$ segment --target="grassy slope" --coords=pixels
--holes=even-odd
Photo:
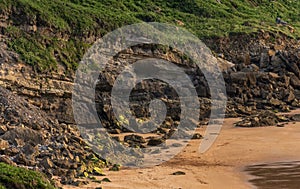
[[[27,170],[23,168],[19,168],[2,163],[0,163],[0,189],[10,189],[14,188],[16,189],[20,188],[33,189],[55,189],[55,187],[51,185],[51,184],[44,176],[39,173]]]
[[[141,1],[131,0],[33,0],[0,0],[0,9],[4,12],[9,12],[13,24],[4,31],[12,39],[9,43],[9,47],[19,53],[24,60],[28,63],[43,69],[55,69],[58,62],[63,63],[68,69],[75,69],[78,62],[83,55],[85,51],[91,44],[87,43],[83,38],[89,36],[95,36],[99,37],[110,31],[123,25],[144,21],[148,21],[164,22],[176,24],[176,20],[183,21],[185,27],[201,38],[215,36],[225,36],[232,32],[237,33],[243,32],[247,33],[254,32],[260,29],[273,32],[280,32],[293,37],[300,37],[300,1],[296,0],[221,0],[221,4],[214,0],[145,0]],[[51,28],[51,34],[42,34],[39,32],[26,32],[18,27],[21,25],[34,23],[39,27],[44,27]],[[275,19],[278,15],[290,23],[296,28],[296,32],[292,34],[286,27],[276,26]],[[66,41],[61,38],[61,34],[72,36]]]

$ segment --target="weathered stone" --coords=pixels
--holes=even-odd
[[[266,68],[269,64],[270,59],[269,58],[270,55],[267,53],[261,53],[260,60],[259,64],[260,68]]]
[[[256,83],[256,77],[255,73],[251,72],[249,73],[247,73],[247,77],[250,84],[251,85],[255,85]]]
[[[152,146],[157,146],[165,142],[164,139],[160,138],[157,138],[151,137],[147,144],[147,145]]]
[[[290,91],[286,97],[285,97],[284,101],[288,102],[292,102],[295,98],[295,96],[293,92],[294,91]]]
[[[9,144],[6,140],[0,139],[0,150],[6,150],[9,146]]]
[[[7,127],[8,126],[2,125],[0,127],[0,135],[2,135],[8,131]]]
[[[179,171],[172,173],[172,175],[185,175],[186,173],[182,171]]]
[[[21,164],[27,166],[32,166],[36,164],[34,161],[35,160],[29,159],[28,158],[24,153],[19,153],[14,159],[13,161],[18,164]]]
[[[34,146],[30,144],[26,144],[22,149],[22,152],[27,156],[32,156],[34,157],[39,155],[39,151],[38,146]]]
[[[45,158],[40,162],[40,166],[44,167],[45,169],[49,169],[54,167],[54,165],[52,161],[51,162],[50,158],[47,157]]]
[[[280,67],[283,62],[281,58],[277,56],[272,56],[271,59],[271,65],[275,67]]]
[[[12,157],[18,154],[19,152],[20,154],[20,150],[18,148],[14,147],[9,147],[11,148],[6,149],[3,153],[8,156]]]
[[[300,122],[300,114],[296,114],[292,116],[291,119],[291,120],[295,121]]]
[[[180,147],[184,145],[180,143],[179,143],[174,143],[170,146],[175,147]]]
[[[202,139],[203,137],[201,134],[197,133],[195,133],[192,137],[192,139],[195,139],[193,140],[198,139]]]
[[[277,99],[273,98],[270,99],[270,104],[274,106],[278,106],[281,105],[281,101]]]
[[[124,137],[124,141],[128,143],[130,142],[139,143],[146,143],[146,141],[143,137],[138,135],[132,134],[133,135],[128,135]]]
[[[282,121],[284,121],[280,118],[274,113],[270,111],[263,111],[256,115],[251,115],[247,117],[243,118],[243,120],[236,123],[235,124],[236,126],[241,127],[251,127],[268,126],[275,126],[278,122]]]
[[[14,129],[6,132],[5,134],[0,137],[1,138],[5,140],[9,141],[10,144],[16,144],[15,139],[18,139],[23,141],[27,143],[32,143],[33,145],[42,144],[44,143],[44,139],[41,133],[36,131],[29,128],[17,128],[19,129]]]
[[[293,87],[295,87],[295,89],[300,89],[300,80],[297,76],[293,75],[291,75],[290,78],[290,82]]]
[[[242,83],[247,81],[247,73],[243,72],[238,72],[236,73],[231,73],[230,75],[232,82],[237,83],[241,83],[242,85]]]
[[[6,156],[0,155],[0,162],[1,162],[11,165],[16,166],[16,163],[11,160],[11,159]]]

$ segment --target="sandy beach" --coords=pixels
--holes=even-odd
[[[93,188],[101,186],[106,189],[131,189],[135,188],[140,189],[146,188],[161,189],[196,189],[201,188],[216,189],[229,188],[233,189],[256,188],[247,182],[251,178],[243,171],[245,166],[268,162],[299,160],[300,152],[300,136],[300,123],[290,123],[283,127],[278,127],[240,128],[234,127],[234,123],[238,121],[238,118],[229,118],[224,121],[221,133],[211,148],[203,154],[199,154],[198,150],[201,140],[191,140],[185,149],[172,159],[157,166],[148,168],[122,168],[119,172],[106,171],[106,177],[112,181],[99,184],[93,183],[80,188]],[[182,171],[186,175],[172,175],[173,172]],[[200,133],[204,133],[206,127],[202,127],[196,131]],[[64,188],[75,188],[72,186],[67,186]]]

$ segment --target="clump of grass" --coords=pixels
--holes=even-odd
[[[261,29],[274,33],[281,33],[294,38],[300,38],[300,1],[290,0],[278,0],[274,1],[264,0],[221,0],[219,4],[216,0],[145,0],[141,1],[129,0],[125,1],[111,0],[100,1],[96,0],[56,0],[52,1],[46,0],[2,0],[0,3],[0,13],[8,13],[11,26],[4,30],[4,34],[10,37],[9,46],[10,48],[20,54],[24,61],[42,70],[55,70],[58,63],[63,64],[67,69],[72,70],[76,69],[78,63],[89,46],[92,45],[92,41],[86,40],[92,36],[98,38],[118,27],[129,24],[140,22],[163,22],[173,24],[178,24],[178,21],[184,23],[184,27],[196,35],[201,38],[224,36],[234,33],[251,33],[256,32]],[[280,17],[288,22],[296,29],[293,34],[287,27],[277,26],[275,23],[275,17]],[[36,32],[24,30],[24,25],[35,25],[39,28]],[[45,28],[49,31],[45,33]]]
[[[23,188],[30,189],[55,189],[55,187],[40,173],[28,170],[24,168],[20,168],[8,165],[4,163],[0,163],[0,189],[13,189],[11,188],[18,189],[25,189]]]

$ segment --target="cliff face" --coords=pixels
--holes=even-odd
[[[275,38],[266,33],[257,33],[259,34],[233,36],[224,38],[210,39],[204,42],[217,54],[228,60],[232,61],[235,65],[228,63],[223,59],[219,58],[220,65],[226,65],[224,76],[227,86],[227,93],[229,96],[229,107],[228,111],[234,116],[241,114],[249,114],[254,110],[274,107],[280,110],[287,110],[287,104],[297,106],[300,92],[299,73],[299,43],[295,40],[284,37]],[[24,97],[31,103],[39,107],[50,115],[62,122],[67,123],[74,123],[72,112],[71,98],[73,87],[74,72],[69,72],[67,76],[64,66],[60,66],[57,72],[42,73],[34,70],[34,68],[22,62],[17,54],[8,50],[3,42],[1,54],[5,62],[1,64],[1,73],[0,77],[1,85]],[[115,65],[132,63],[140,59],[147,57],[159,58],[167,60],[183,66],[189,72],[188,66],[184,66],[186,63],[176,51],[158,49],[153,51],[152,47],[140,46],[128,50],[125,54],[120,54],[115,61]],[[194,78],[195,85],[199,87],[197,89],[199,97],[209,97],[209,90],[204,77],[201,73],[191,72],[191,78]],[[113,70],[110,75],[107,75],[100,88],[104,94],[109,93],[112,87],[117,71]]]
[[[295,102],[288,97],[289,101],[284,100],[287,94],[298,94],[299,65],[299,43],[286,35],[294,37],[298,34],[296,17],[298,10],[299,3],[280,1],[272,2],[250,1],[242,1],[218,2],[214,0],[204,1],[192,1],[184,3],[180,1],[169,1],[165,3],[146,1],[138,4],[116,2],[112,0],[108,4],[91,1],[91,6],[81,4],[77,1],[48,2],[43,0],[39,1],[15,1],[8,0],[0,3],[1,55],[1,85],[24,97],[29,101],[60,121],[67,123],[73,123],[71,100],[72,88],[76,66],[89,46],[98,38],[104,34],[122,25],[144,21],[153,21],[173,23],[189,29],[202,38],[205,43],[217,55],[237,65],[234,69],[224,74],[227,84],[227,91],[230,96],[242,105],[252,99],[266,99],[266,93],[277,88],[276,80],[282,80],[286,80],[285,93],[279,96],[268,97],[267,100],[274,98],[289,104]],[[184,64],[179,56],[171,52],[160,52],[153,55],[148,47],[140,47],[139,54],[145,54],[149,57],[157,57],[172,61],[178,64]],[[275,10],[281,11],[288,21],[295,24],[296,31],[290,31],[289,27],[275,24]],[[204,79],[201,75],[197,82],[199,96],[207,98],[208,89]],[[258,79],[274,80],[272,87],[260,86]],[[137,52],[132,51],[125,56],[128,58],[136,56]],[[110,84],[104,82],[104,88],[111,88]],[[182,18],[182,21],[169,16],[173,15]],[[226,33],[228,37],[215,37]],[[261,20],[253,15],[261,15]],[[270,76],[269,72],[278,74]],[[118,59],[119,62],[129,61]],[[201,24],[204,18],[206,24]],[[244,93],[250,94],[247,98]],[[288,89],[291,83],[292,89]],[[236,112],[231,108],[230,112]],[[252,109],[256,109],[255,104]],[[244,34],[248,32],[253,34]]]
[[[14,93],[24,97],[30,103],[40,108],[46,112],[50,115],[62,122],[69,123],[73,122],[72,114],[71,101],[73,78],[71,74],[67,76],[64,72],[65,71],[62,66],[58,72],[44,73],[36,72],[33,67],[21,61],[16,53],[9,51],[4,43],[2,43],[1,46],[2,47],[0,53],[3,61],[0,66],[0,85],[14,92]]]

